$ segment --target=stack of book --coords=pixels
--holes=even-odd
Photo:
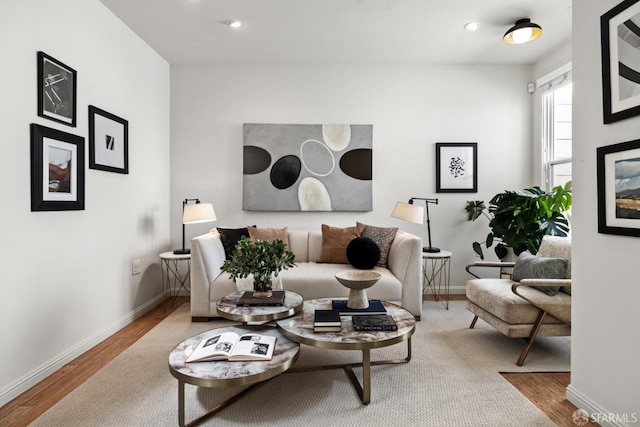
[[[341,315],[345,316],[358,315],[376,315],[387,314],[386,309],[380,300],[376,299],[369,299],[369,306],[366,308],[350,308],[347,306],[348,300],[332,300],[332,305],[333,309],[338,311]]]
[[[341,324],[340,313],[336,310],[315,310],[314,321],[314,332],[341,332]]]
[[[354,315],[352,318],[353,327],[355,331],[397,331],[397,326],[392,316],[388,315]]]

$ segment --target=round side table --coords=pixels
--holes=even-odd
[[[171,300],[172,305],[174,303],[179,293],[183,288],[190,295],[190,290],[187,285],[187,281],[190,281],[191,259],[191,254],[175,254],[172,252],[165,252],[160,254],[162,273],[162,279],[163,295],[166,293]],[[186,272],[179,268],[180,264],[186,262]],[[172,295],[171,284],[173,278],[173,288],[175,292]]]
[[[441,292],[443,288],[447,299],[443,303],[447,310],[449,306],[450,272],[450,263],[452,252],[444,250],[438,252],[423,252],[423,293],[431,290],[436,301],[441,301]]]

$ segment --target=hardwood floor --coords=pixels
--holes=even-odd
[[[0,426],[20,427],[27,426],[122,352],[144,335],[183,303],[188,301],[188,297],[179,297],[173,305],[162,304],[149,311],[129,325],[68,364],[12,401],[0,408]],[[576,408],[565,399],[565,390],[570,380],[570,373],[505,373],[503,376],[559,426],[575,426],[572,420],[572,415]],[[453,300],[461,298],[452,295]]]

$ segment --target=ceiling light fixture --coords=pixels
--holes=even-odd
[[[522,44],[536,39],[542,35],[542,28],[538,25],[534,23],[533,24],[529,18],[526,18],[517,20],[514,26],[507,31],[503,37],[503,41],[508,44]]]
[[[480,23],[471,21],[473,22],[466,23],[464,26],[464,29],[472,32],[478,30],[480,26]]]
[[[234,28],[239,28],[242,26],[242,22],[238,20],[233,19],[230,19],[225,22],[229,27]]]

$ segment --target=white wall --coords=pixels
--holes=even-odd
[[[218,222],[187,227],[187,239],[217,226],[239,227],[248,225],[319,229],[321,222],[336,226],[353,226],[356,221],[383,226],[396,226],[425,238],[426,227],[391,218],[390,213],[397,200],[407,201],[410,196],[440,198],[439,206],[430,205],[433,245],[453,251],[452,284],[461,293],[468,276],[463,266],[475,260],[471,245],[473,240],[485,239],[488,231],[487,221],[467,222],[464,208],[466,200],[489,199],[501,190],[522,188],[531,185],[531,99],[525,87],[531,78],[531,66],[511,66],[255,65],[200,66],[171,65],[171,157],[172,161],[171,240],[175,247],[180,244],[180,199],[195,197],[214,203]],[[352,123],[373,125],[373,211],[365,213],[349,212],[318,213],[306,212],[242,212],[242,123]],[[435,142],[477,142],[479,154],[478,194],[435,194]]]
[[[597,234],[596,148],[639,138],[640,116],[603,126],[600,39],[600,16],[617,4],[619,0],[608,0],[597,2],[573,2],[573,74],[574,88],[573,133],[574,137],[573,152],[574,199],[573,212],[573,268],[572,377],[567,396],[571,402],[591,412],[602,412],[628,416],[627,420],[632,421],[631,414],[636,413],[636,423],[640,423],[640,370],[638,363],[638,337],[640,288],[636,271],[640,242],[639,238],[601,234]]]
[[[3,347],[0,356],[0,406],[119,328],[136,313],[148,307],[161,292],[158,252],[168,248],[169,230],[169,65],[96,0],[22,0],[2,2],[0,6],[0,36],[2,99],[0,103],[2,159],[0,174],[3,189],[0,256],[2,271],[0,293],[3,297],[3,307],[0,311],[0,334]],[[30,212],[30,123],[35,123],[85,137],[86,206],[84,211]],[[39,49],[77,70],[77,124],[75,128],[37,117],[36,54]],[[129,175],[124,175],[88,169],[88,104],[97,106],[129,121]],[[131,260],[142,259],[143,274],[131,276]]]

